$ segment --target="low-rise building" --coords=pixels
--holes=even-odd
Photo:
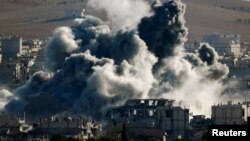
[[[120,107],[114,108],[107,110],[104,114],[106,118],[106,119],[117,122],[118,123],[125,123],[129,124],[130,127],[133,126],[136,128],[147,128],[145,129],[151,128],[162,129],[169,136],[173,138],[180,136],[184,137],[188,137],[190,132],[189,119],[189,110],[178,106],[173,106],[173,100],[163,99],[132,99],[127,101],[125,105]]]
[[[241,125],[246,124],[250,121],[247,120],[250,118],[250,107],[249,102],[245,102],[236,104],[233,104],[232,101],[229,101],[228,104],[220,105],[213,105],[212,108],[212,113],[211,117],[212,121],[212,124],[219,125]]]
[[[46,118],[42,118],[38,124],[37,124],[32,133],[33,134],[42,134],[46,136],[51,137],[51,136],[61,134],[66,136],[69,137],[83,141],[85,141],[91,138],[97,137],[102,130],[102,126],[100,124],[92,122],[89,121],[84,118],[80,117],[75,117],[63,116],[61,117],[56,117]]]

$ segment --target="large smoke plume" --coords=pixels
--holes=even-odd
[[[56,97],[65,108],[60,111],[52,111],[53,115],[63,111],[82,114],[98,118],[103,109],[116,105],[122,105],[127,99],[134,98],[169,98],[175,100],[183,105],[189,106],[194,113],[205,114],[209,115],[210,107],[214,102],[220,101],[225,97],[221,94],[226,87],[221,81],[228,73],[228,67],[218,62],[218,56],[214,49],[207,44],[202,45],[197,54],[186,53],[184,50],[184,44],[187,39],[188,30],[185,26],[184,13],[185,15],[185,5],[178,0],[165,1],[162,5],[158,0],[151,5],[147,2],[140,0],[120,0],[113,3],[108,0],[92,0],[88,3],[98,10],[105,10],[111,23],[107,23],[96,17],[85,15],[81,18],[75,19],[74,24],[70,27],[60,27],[55,30],[52,38],[46,49],[46,55],[48,58],[48,72],[39,71],[23,86],[14,91],[13,95],[5,91],[0,92],[5,94],[4,98],[1,97],[1,101],[8,101],[4,103],[6,111],[22,111],[27,103],[24,97],[42,95],[46,93]],[[123,7],[116,6],[124,3]],[[114,26],[111,29],[109,25]]]

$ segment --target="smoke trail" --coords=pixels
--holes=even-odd
[[[71,27],[62,27],[55,30],[53,37],[46,48],[46,55],[48,58],[48,69],[52,72],[37,72],[25,85],[14,91],[14,98],[5,106],[5,110],[10,111],[22,111],[27,104],[25,97],[30,96],[36,96],[48,94],[56,98],[62,104],[61,108],[50,112],[56,114],[65,111],[72,113],[79,113],[96,118],[100,117],[102,110],[111,106],[123,104],[127,99],[134,98],[168,98],[176,100],[184,105],[189,105],[191,110],[200,114],[202,113],[209,114],[209,108],[214,102],[223,99],[221,94],[226,87],[221,81],[228,73],[228,67],[218,62],[217,53],[209,45],[205,44],[200,47],[198,54],[185,53],[183,47],[186,40],[188,31],[185,25],[184,15],[185,11],[185,5],[178,0],[166,1],[162,4],[160,2],[153,4],[152,9],[153,12],[151,16],[142,18],[145,14],[131,15],[143,10],[148,13],[147,6],[143,5],[141,9],[136,8],[126,7],[120,11],[127,10],[123,20],[131,17],[133,24],[129,25],[118,20],[118,23],[110,24],[122,30],[115,31],[99,18],[88,15],[83,15],[83,17],[75,20]],[[111,8],[117,3],[106,3],[110,1],[98,1],[94,0],[92,3],[100,2],[97,9],[103,8],[112,15],[115,11]],[[135,4],[132,0],[123,0],[129,6]],[[139,22],[137,29],[133,25]],[[127,29],[123,29],[124,26],[132,26]],[[115,22],[115,18],[110,17],[111,21]],[[45,111],[51,109],[40,109]]]

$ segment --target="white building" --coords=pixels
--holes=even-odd
[[[240,50],[241,47],[240,42],[240,35],[236,34],[210,34],[212,35],[207,35],[203,36],[203,41],[208,43],[215,48],[219,55],[224,56],[231,56],[236,57],[236,58],[241,56],[242,54]]]
[[[249,123],[250,113],[250,102],[245,102],[241,104],[242,103],[234,104],[233,105],[232,101],[229,101],[228,104],[220,105],[213,105],[212,108],[212,113],[211,120],[212,118],[212,123],[216,125],[242,125],[247,123],[248,121]]]

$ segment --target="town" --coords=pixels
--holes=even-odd
[[[74,116],[63,114],[52,116],[46,109],[48,108],[57,110],[61,106],[55,107],[49,104],[49,101],[56,102],[56,99],[49,95],[45,95],[36,97],[26,97],[29,104],[25,108],[25,112],[21,113],[2,113],[0,117],[1,135],[1,140],[48,140],[55,135],[65,135],[73,139],[82,140],[88,140],[99,137],[106,136],[114,140],[121,140],[126,136],[127,140],[142,139],[150,138],[161,141],[165,141],[169,139],[174,139],[183,138],[200,140],[206,132],[208,125],[239,125],[250,124],[250,95],[247,95],[250,91],[250,78],[246,76],[250,70],[250,43],[246,41],[240,41],[240,35],[234,34],[215,34],[204,36],[204,41],[195,41],[186,43],[185,48],[188,52],[196,52],[202,42],[207,42],[213,46],[220,56],[219,60],[229,66],[231,71],[229,76],[222,81],[231,82],[237,82],[237,85],[229,91],[245,93],[246,97],[245,101],[237,103],[229,100],[228,103],[218,103],[211,106],[211,114],[209,118],[204,115],[192,115],[192,111],[187,108],[180,106],[174,106],[174,100],[164,99],[132,99],[127,101],[123,106],[106,109],[101,118],[102,122],[98,122],[92,119],[76,115]],[[49,40],[26,40],[16,35],[7,35],[1,34],[1,67],[0,71],[1,75],[1,87],[13,90],[25,83],[35,72],[46,67],[46,59],[43,54],[44,47]],[[29,115],[35,115],[35,112],[42,112],[42,115],[37,117],[29,117]]]

